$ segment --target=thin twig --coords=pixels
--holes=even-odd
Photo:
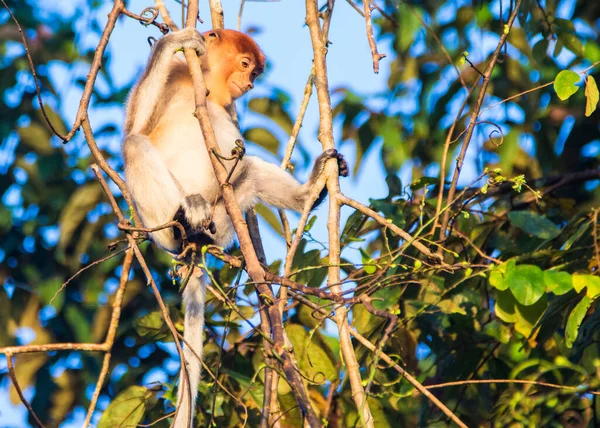
[[[150,7],[144,9],[140,15],[138,15],[124,8],[121,13],[127,16],[139,21],[144,26],[152,25],[156,27],[160,30],[163,35],[169,33],[169,28],[168,24],[157,22],[156,21],[159,15],[159,9]],[[148,17],[143,16],[148,13],[152,14]]]
[[[447,199],[448,206],[454,198],[459,177],[462,170],[463,162],[472,137],[479,113],[483,104],[492,73],[498,60],[501,50],[504,45],[518,13],[522,0],[517,0],[515,6],[503,31],[498,44],[491,58],[487,68],[484,74],[483,82],[475,104],[468,128],[462,144],[460,152],[456,160],[456,166]],[[445,237],[447,227],[450,216],[450,209],[444,215],[440,232],[440,239]]]
[[[94,411],[105,379],[108,373],[111,357],[111,350],[113,346],[121,313],[122,304],[133,258],[133,252],[129,249],[123,262],[119,286],[115,294],[113,305],[113,309],[105,342],[108,348],[107,352],[105,353],[102,366],[90,404],[87,413],[83,426],[87,427],[89,424]]]
[[[44,428],[44,426],[38,417],[29,403],[24,396],[17,379],[12,360],[12,353],[6,353],[6,359],[8,371],[12,381],[15,389],[21,401],[25,406],[34,420],[38,427]]]
[[[7,11],[18,29],[29,65],[33,78],[36,89],[36,93],[39,105],[46,123],[54,134],[64,141],[66,141],[66,137],[59,132],[52,123],[47,114],[41,95],[41,89],[39,81],[27,42],[26,37],[18,21],[4,0],[1,0],[4,7]]]
[[[115,0],[111,11],[108,15],[108,20],[97,46],[94,55],[90,69],[88,73],[82,96],[73,126],[70,131],[63,140],[65,143],[71,140],[75,133],[87,118],[89,105],[95,82],[102,63],[103,57],[111,34],[121,13],[125,8],[123,0]]]
[[[51,305],[58,295],[67,287],[69,283],[82,273],[92,267],[102,263],[111,259],[121,254],[129,249],[129,247],[125,247],[116,252],[105,257],[101,259],[95,261],[83,267],[64,282],[59,289],[58,289],[50,300],[48,304]]]
[[[355,4],[352,0],[346,0],[347,3],[363,17],[365,16],[363,12],[359,7],[359,6]]]
[[[357,201],[346,196],[340,193],[337,197],[340,203],[351,207],[372,218],[384,227],[388,228],[398,235],[401,238],[405,241],[404,246],[411,245],[429,258],[441,260],[437,254],[432,252],[424,245],[418,241],[407,232],[386,219],[373,210]]]
[[[374,39],[372,24],[371,13],[371,8],[369,0],[363,0],[363,6],[364,16],[366,24],[366,29],[367,37],[369,44],[372,56],[373,66],[373,70],[375,74],[379,73],[379,61],[388,55],[378,53],[377,45]]]
[[[179,31],[180,29],[177,25],[173,20],[168,11],[165,5],[163,0],[155,0],[155,5],[166,24],[167,24],[172,31]]]
[[[574,386],[562,385],[539,381],[512,379],[478,379],[476,380],[468,380],[448,382],[430,385],[424,385],[425,388],[429,390],[434,389],[450,387],[455,386],[477,384],[520,384],[540,386],[558,389],[576,390],[581,393],[588,393],[594,395],[600,395],[600,391],[589,391],[589,385],[583,386]]]
[[[245,0],[241,0],[240,5],[237,22],[237,31],[241,31],[241,26],[243,10],[245,4]]]

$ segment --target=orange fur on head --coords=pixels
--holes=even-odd
[[[265,65],[265,56],[255,42],[246,34],[233,30],[218,29],[202,33],[206,41],[207,53],[202,60],[202,66],[204,72],[210,100],[222,106],[226,107],[232,104],[234,100],[253,88],[255,78],[263,72]]]

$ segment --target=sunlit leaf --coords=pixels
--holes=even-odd
[[[42,124],[38,122],[32,122],[29,126],[20,128],[18,130],[19,135],[21,142],[37,153],[44,155],[50,154],[55,150],[50,143],[50,131]]]
[[[566,272],[558,271],[550,271],[548,270],[543,272],[544,278],[544,282],[548,290],[552,292],[556,295],[562,295],[573,289],[573,280],[570,274]]]
[[[331,381],[337,379],[337,371],[333,362],[324,348],[325,344],[317,341],[310,337],[308,332],[303,326],[296,324],[290,324],[286,326],[286,331],[290,340],[294,346],[294,351],[301,369],[308,378],[318,383],[321,383],[327,380]]]
[[[600,96],[596,82],[593,76],[589,75],[586,79],[585,90],[586,101],[586,105],[585,116],[589,117],[596,110]]]
[[[270,118],[289,134],[291,133],[293,126],[293,121],[285,109],[281,99],[279,98],[254,98],[248,102],[248,106],[251,110],[264,115]]]
[[[578,91],[579,87],[574,85],[580,81],[580,76],[576,73],[570,70],[562,70],[557,76],[554,82],[554,88],[559,98],[564,101],[574,94]]]
[[[592,304],[593,300],[587,296],[584,296],[571,312],[568,318],[567,323],[565,330],[565,339],[567,347],[571,348],[577,337],[579,328],[589,308]]]
[[[542,270],[538,266],[530,265],[519,265],[512,269],[507,270],[505,281],[509,284],[510,289],[517,301],[523,305],[528,306],[532,305],[540,299],[545,292],[546,287],[544,283],[544,278]]]
[[[147,388],[140,386],[131,386],[117,396],[109,405],[103,413],[101,418],[98,424],[98,428],[130,427],[139,424],[143,417],[146,409],[146,403],[152,394]]]
[[[591,298],[596,298],[600,296],[600,277],[593,275],[588,275],[576,274],[572,276],[573,286],[576,292],[580,293],[579,292],[586,288],[586,295]]]

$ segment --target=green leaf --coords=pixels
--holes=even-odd
[[[315,224],[317,217],[318,216],[314,215],[307,221],[307,223],[304,229],[304,232],[309,232]]]
[[[433,177],[421,177],[415,181],[410,184],[410,185],[411,190],[418,190],[426,186],[431,185],[436,185],[440,182],[439,178]]]
[[[103,192],[101,186],[96,183],[89,183],[77,189],[72,195],[60,214],[59,223],[61,234],[58,244],[58,248],[62,250],[69,244],[79,226],[86,218],[88,212],[100,202]]]
[[[134,327],[137,333],[142,337],[155,341],[160,341],[172,336],[168,328],[163,319],[161,311],[154,311],[143,316],[134,321]]]
[[[262,217],[273,230],[281,236],[283,236],[283,228],[279,217],[274,211],[274,210],[262,204],[257,204],[255,207],[256,212]]]
[[[489,275],[489,281],[490,285],[497,289],[501,291],[508,289],[509,285],[505,280],[505,276],[507,267],[507,263],[494,267],[491,271]],[[511,261],[514,266],[514,261],[511,260],[509,263],[511,263]]]
[[[483,333],[495,339],[502,344],[506,344],[510,342],[511,334],[511,329],[507,326],[495,319],[485,325],[483,329]]]
[[[579,87],[574,85],[580,81],[580,76],[576,73],[570,70],[562,70],[557,76],[554,82],[554,88],[559,98],[563,101],[567,100],[567,99],[578,91]]]
[[[508,216],[513,225],[527,233],[541,239],[553,239],[560,235],[561,231],[556,225],[545,217],[531,211],[513,211],[508,214]]]
[[[266,116],[270,118],[289,134],[290,134],[293,128],[293,122],[290,116],[286,111],[284,105],[284,101],[281,96],[277,98],[253,98],[248,104],[249,109]]]
[[[309,335],[308,331],[302,326],[298,324],[288,324],[285,329],[294,347],[294,351],[303,374],[313,381],[320,383],[326,380],[333,380],[337,379],[337,371],[334,363],[330,357],[328,351],[322,347],[328,346]]]
[[[600,296],[600,277],[592,275],[586,275],[574,274],[572,278],[573,283],[573,287],[578,294],[582,289],[587,287],[586,291],[586,295],[590,298],[594,299]]]
[[[516,301],[514,296],[511,292],[507,290],[498,292],[494,306],[494,311],[498,318],[505,322],[509,323],[513,323],[517,321],[516,306]]]
[[[268,130],[264,128],[251,128],[246,130],[243,135],[245,139],[254,143],[274,154],[278,153],[280,143],[276,136]],[[230,154],[226,154],[227,156]]]
[[[582,58],[585,54],[585,48],[583,44],[575,34],[569,33],[560,33],[559,31],[558,38],[564,45],[568,49],[576,55]]]
[[[29,126],[20,128],[18,128],[18,133],[22,144],[24,144],[37,153],[43,155],[48,155],[54,152],[55,149],[50,145],[50,133],[45,126],[37,122],[32,122]]]
[[[565,338],[567,347],[571,348],[573,344],[577,337],[579,328],[589,308],[593,302],[593,300],[587,296],[584,296],[571,312],[567,321],[565,332]]]
[[[132,386],[125,390],[114,399],[103,413],[98,425],[98,428],[133,427],[137,426],[143,418],[146,407],[146,401],[152,394],[147,388],[140,386]]]
[[[519,303],[526,306],[534,305],[545,293],[546,288],[542,271],[538,266],[532,265],[519,265],[512,269],[508,269],[505,281],[509,284],[509,288]]]
[[[359,210],[355,210],[348,218],[343,229],[341,236],[341,242],[345,245],[350,242],[355,241],[366,220],[366,216],[361,212]]]
[[[544,271],[544,282],[547,288],[547,290],[552,292],[556,295],[562,295],[573,289],[573,280],[570,274],[566,272],[556,271]]]
[[[377,130],[383,139],[383,146],[386,151],[386,160],[389,164],[399,168],[403,165],[406,160],[410,158],[410,154],[407,145],[403,140],[401,124],[396,117],[382,117],[378,122]]]
[[[593,76],[589,75],[586,80],[585,88],[586,104],[585,116],[588,117],[596,110],[599,99],[600,98],[597,84]]]
[[[533,57],[538,64],[541,64],[547,56],[547,52],[549,44],[547,40],[546,39],[542,39],[535,44],[532,50],[532,53]]]

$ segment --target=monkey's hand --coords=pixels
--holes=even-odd
[[[339,175],[346,178],[349,174],[349,168],[348,164],[341,153],[340,153],[335,149],[329,149],[322,153],[317,159],[313,170],[311,174],[311,180],[316,182],[316,180],[323,170],[327,161],[328,160],[333,158],[337,160],[338,166]]]
[[[194,49],[198,56],[204,55],[206,51],[204,37],[196,29],[190,28],[185,28],[181,30],[165,36],[165,42],[172,48],[174,52],[184,49]]]
[[[325,166],[326,162],[330,159],[337,159],[338,167],[339,176],[346,177],[349,175],[349,168],[348,164],[341,153],[340,153],[335,149],[329,149],[322,153],[317,159],[308,183],[311,188],[316,183]],[[327,194],[327,187],[323,187],[319,196],[313,205],[311,209],[315,209],[323,201]]]
[[[183,226],[189,238],[206,230],[213,234],[216,234],[216,228],[213,222],[210,218],[210,206],[201,194],[194,194],[184,198],[181,205],[175,214],[173,219],[180,222]],[[175,238],[180,240],[179,229],[174,228]]]

